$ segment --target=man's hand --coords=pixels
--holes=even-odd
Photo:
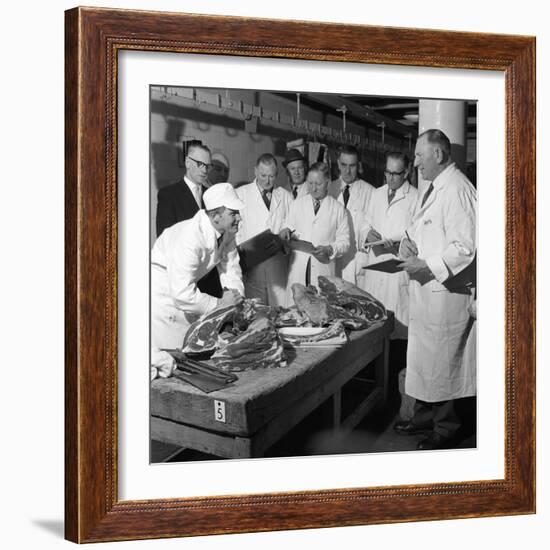
[[[368,252],[370,248],[370,243],[379,242],[377,246],[381,246],[389,252],[396,253],[396,251],[390,249],[395,248],[395,243],[390,239],[384,238],[378,231],[373,228],[371,228],[368,233],[365,241],[363,245],[363,250]]]
[[[366,242],[365,244],[367,247],[369,242],[374,242],[382,240],[382,235],[377,231],[373,228],[371,228],[368,233],[366,238]]]
[[[237,290],[233,289],[224,289],[223,295],[219,300],[218,307],[224,307],[233,306],[238,304],[244,299],[241,295]]]
[[[333,248],[329,245],[320,245],[314,248],[313,255],[320,263],[327,264],[330,262],[330,257],[333,253]]]
[[[279,233],[279,237],[284,241],[288,241],[287,242],[291,240],[291,236],[293,232],[288,228],[284,227]]]
[[[421,274],[426,275],[430,274],[433,279],[433,275],[426,262],[416,256],[410,256],[410,257],[402,261],[401,265],[405,271],[411,275],[417,275]]]
[[[418,254],[418,249],[415,242],[408,238],[404,238],[401,242],[398,255],[403,260],[405,260],[412,257],[416,257]]]

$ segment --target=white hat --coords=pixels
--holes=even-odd
[[[239,211],[244,208],[244,204],[238,197],[231,183],[219,183],[212,186],[203,193],[203,200],[206,210],[211,210],[223,206],[230,209]]]

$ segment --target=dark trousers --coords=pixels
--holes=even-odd
[[[429,428],[440,435],[446,438],[453,438],[461,425],[461,420],[457,413],[455,404],[456,400],[443,401],[430,403],[416,400],[414,407],[414,415],[412,419],[412,423],[421,427]]]

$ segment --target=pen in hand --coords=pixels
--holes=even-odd
[[[409,235],[407,230],[405,230],[405,234],[407,239],[410,244],[410,250],[414,255],[418,255],[418,249],[416,245]]]

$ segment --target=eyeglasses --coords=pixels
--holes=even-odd
[[[212,164],[205,163],[197,160],[191,157],[187,157],[191,160],[194,161],[199,169],[205,168],[207,171],[211,169],[212,168]]]
[[[394,172],[386,170],[384,170],[384,174],[388,177],[399,177],[403,175],[406,171],[406,169],[401,170],[403,171],[398,172]]]

